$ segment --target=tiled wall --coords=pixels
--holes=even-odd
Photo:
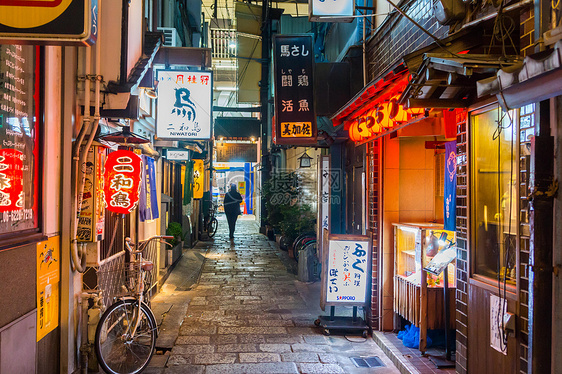
[[[403,56],[431,44],[434,40],[417,27],[410,21],[395,11],[388,18],[376,31],[374,37],[368,42],[367,46],[369,66],[368,67],[368,81],[378,77],[395,64],[400,61]],[[439,25],[433,15],[432,4],[432,0],[416,0],[406,4],[401,4],[401,8],[415,21],[439,39],[446,37],[448,33],[449,27]]]
[[[467,374],[467,370],[468,310],[468,230],[467,226],[468,202],[467,196],[468,190],[467,167],[468,169],[467,149],[468,145],[467,138],[467,112],[458,110],[456,118],[457,122],[457,198],[456,202],[457,206],[456,210],[457,220],[456,224],[457,258],[456,262],[457,270],[456,307],[456,372],[460,374]]]
[[[521,12],[520,17],[520,55],[525,56],[535,53],[534,38],[534,24],[535,20],[533,7]]]

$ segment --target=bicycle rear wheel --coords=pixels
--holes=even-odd
[[[208,234],[211,238],[215,235],[218,228],[218,220],[214,217],[213,217],[210,222],[209,225],[209,229]]]
[[[95,350],[100,366],[108,373],[114,374],[121,373],[138,373],[145,369],[149,363],[154,351],[157,333],[156,323],[149,308],[143,302],[140,309],[140,321],[135,336],[131,338],[127,330],[134,322],[135,316],[138,310],[138,301],[134,299],[119,300],[109,307],[102,316],[97,327],[95,337]]]

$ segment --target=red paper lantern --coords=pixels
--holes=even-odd
[[[136,206],[138,202],[141,177],[142,173],[142,165],[141,158],[132,151],[124,150],[119,150],[109,154],[105,162],[104,183],[104,198],[107,209],[114,212],[126,214],[130,213]]]
[[[14,149],[0,149],[0,212],[14,211],[23,209],[24,194],[23,189],[23,153]]]

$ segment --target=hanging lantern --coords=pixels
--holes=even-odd
[[[389,118],[395,122],[406,122],[408,119],[408,114],[403,108],[403,106],[398,104],[398,97],[395,97],[390,100],[389,107]]]
[[[23,153],[14,149],[0,149],[0,212],[14,211],[23,209],[24,192],[23,191]]]
[[[125,150],[119,150],[109,154],[106,161],[105,166],[104,178],[105,182],[104,187],[105,203],[108,210],[119,213],[128,214],[136,207],[139,197],[139,190],[142,171],[142,163],[140,157],[131,151]]]

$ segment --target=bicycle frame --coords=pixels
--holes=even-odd
[[[143,268],[143,259],[142,254],[144,250],[152,240],[170,239],[174,236],[154,236],[141,243],[138,250],[131,249],[131,238],[125,238],[125,246],[131,255],[138,255],[134,262],[134,266],[138,266],[139,268],[137,279],[137,284],[136,289],[133,295],[133,298],[138,301],[136,311],[133,315],[133,323],[128,325],[127,330],[123,333],[123,338],[133,339],[140,323],[141,308],[144,300],[144,293],[145,287],[144,283],[145,277],[145,271]],[[155,317],[149,307],[153,320],[155,321]],[[170,245],[169,243],[165,242],[165,244]],[[130,330],[132,326],[132,332]]]

